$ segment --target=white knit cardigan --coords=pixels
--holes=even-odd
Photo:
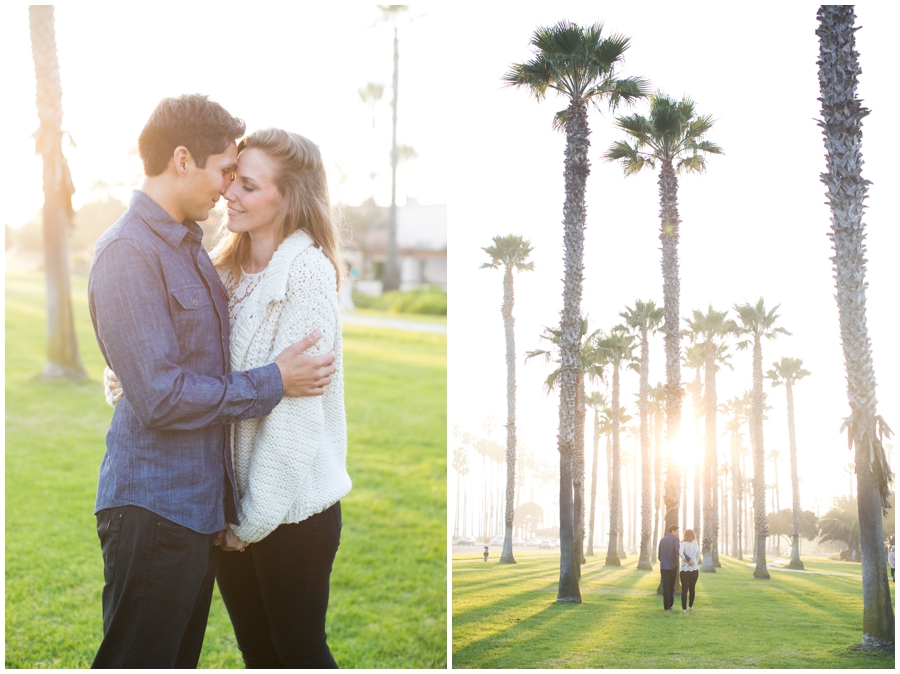
[[[240,421],[235,425],[231,447],[239,500],[240,525],[231,525],[237,536],[248,543],[259,542],[281,524],[299,522],[327,509],[350,491],[351,483],[346,467],[346,424],[343,397],[343,379],[340,312],[333,265],[306,233],[298,230],[286,238],[275,252],[258,285],[247,299],[231,335],[231,369],[238,371],[268,365],[283,350],[318,328],[323,335],[307,353],[312,355],[334,351],[337,371],[321,397],[285,397],[265,418]],[[226,271],[222,280],[231,292],[236,286],[234,277]]]

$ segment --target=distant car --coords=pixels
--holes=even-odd
[[[475,546],[475,540],[470,537],[462,537],[457,540],[457,545],[462,545]]]
[[[489,545],[498,545],[502,546],[504,541],[504,536],[502,535],[498,535],[491,539]]]
[[[541,543],[541,539],[534,538],[530,540],[524,545],[527,547],[539,547],[540,543]]]
[[[524,541],[521,539],[513,536],[512,541],[512,545],[515,546],[520,547],[525,545]]]
[[[554,549],[554,543],[552,539],[540,539],[538,547],[541,549]]]

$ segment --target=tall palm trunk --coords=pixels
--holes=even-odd
[[[585,216],[585,188],[590,169],[588,151],[590,146],[586,104],[582,98],[573,98],[567,110],[565,162],[564,176],[565,188],[564,220],[565,268],[560,347],[560,420],[558,445],[560,453],[560,576],[557,601],[568,603],[581,603],[577,566],[582,553],[576,550],[573,493],[573,455],[578,449],[575,439],[577,377],[580,351],[581,301],[583,274],[583,260]]]
[[[664,307],[664,336],[666,363],[666,436],[670,454],[667,471],[664,501],[666,508],[664,532],[672,525],[678,525],[681,473],[680,466],[681,458],[671,455],[672,445],[676,440],[680,431],[683,390],[681,382],[680,309],[680,287],[678,253],[677,249],[680,223],[677,202],[678,183],[671,161],[662,161],[658,184],[660,199],[660,238],[662,245],[662,264]]]
[[[592,469],[591,492],[591,502],[589,518],[589,535],[587,545],[587,556],[594,556],[593,546],[595,527],[596,497],[597,489],[597,468],[600,426],[599,417],[599,409],[595,406],[594,411],[593,438],[593,454]]]
[[[862,178],[861,120],[868,113],[856,95],[857,77],[860,70],[855,44],[855,14],[852,6],[823,6],[818,10],[820,49],[819,72],[827,164],[827,172],[821,175],[832,210],[832,239],[835,251],[834,262],[841,333],[851,414],[846,423],[855,451],[863,585],[863,645],[893,646],[895,640],[892,601],[886,570],[882,512],[888,499],[891,476],[881,439],[886,428],[876,409],[874,368],[866,324],[865,297],[866,282],[865,235],[862,218],[868,183]]]
[[[763,429],[763,417],[762,358],[761,339],[756,335],[753,346],[753,371],[752,416],[753,433],[751,433],[751,440],[753,448],[754,474],[754,509],[756,544],[754,577],[761,579],[770,579],[766,563],[767,522],[765,504],[765,496],[766,488],[765,479]]]
[[[791,469],[792,503],[792,543],[790,567],[803,570],[804,566],[800,558],[800,500],[795,431],[794,410],[792,384],[790,380],[786,380],[785,385],[787,400],[787,407]]]
[[[401,277],[398,255],[397,232],[396,176],[399,157],[397,138],[399,66],[399,51],[398,30],[394,25],[392,92],[393,91],[392,106],[391,193],[390,217],[385,265],[382,278],[384,291],[396,290],[400,287]]]
[[[651,450],[649,422],[649,345],[648,332],[644,329],[641,334],[641,354],[639,396],[640,435],[641,453],[641,529],[640,550],[637,568],[652,570],[650,557],[652,526],[652,495]]]
[[[714,540],[718,532],[716,487],[718,479],[717,456],[715,357],[716,346],[710,339],[706,344],[704,401],[705,405],[705,457],[703,475],[703,530],[702,543],[703,551],[701,572],[715,572],[713,561],[713,548]]]
[[[507,385],[506,463],[505,528],[503,547],[499,563],[516,564],[513,554],[512,546],[516,476],[516,380],[514,323],[513,310],[514,302],[513,265],[506,265],[504,276],[504,294],[501,312],[503,317],[506,347]]]
[[[619,431],[619,369],[616,364],[613,368],[612,406],[612,442],[610,488],[610,532],[609,543],[606,561],[607,565],[621,566],[621,559],[624,555],[621,549],[622,520],[621,477]]]
[[[738,433],[734,431],[731,438],[732,487],[731,492],[732,516],[732,555],[742,561],[741,530],[740,522],[741,518],[739,503],[739,497],[741,489],[741,476],[739,462]]]
[[[70,293],[68,265],[68,231],[73,213],[71,199],[74,188],[67,164],[62,152],[62,96],[55,37],[53,6],[29,6],[32,48],[35,70],[37,95],[36,100],[40,126],[36,135],[37,149],[43,160],[43,188],[44,194],[43,217],[46,289],[47,359],[43,373],[44,378],[82,379],[86,377],[78,351]]]
[[[703,503],[702,492],[704,484],[705,454],[702,458],[698,452],[693,452],[694,467],[693,478],[693,528],[696,539],[702,548],[703,520]],[[700,420],[704,413],[702,407],[701,367],[697,367],[694,382],[688,385],[691,393],[692,407],[694,421],[695,439],[700,440]],[[705,550],[701,550],[701,555],[705,555]]]

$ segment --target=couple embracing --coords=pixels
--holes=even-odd
[[[93,668],[197,667],[215,580],[219,585],[246,667],[336,667],[324,634],[330,575],[341,533],[340,499],[349,492],[338,292],[342,268],[336,224],[331,211],[323,163],[317,147],[303,136],[274,128],[244,136],[245,124],[205,96],[188,95],[161,101],[140,135],[138,146],[146,177],[123,216],[97,241],[89,281],[89,303],[95,334],[108,367],[107,394],[115,409],[101,466],[95,511],[104,564],[103,637]],[[207,255],[200,226],[221,196],[229,203],[216,247]]]

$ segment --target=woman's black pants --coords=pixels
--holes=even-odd
[[[693,606],[695,595],[695,588],[699,574],[699,570],[694,571],[681,571],[680,576],[682,588],[681,595],[681,601],[683,610],[687,610],[688,606]]]
[[[341,511],[339,501],[325,511],[298,523],[281,525],[262,541],[249,545],[245,552],[225,552],[216,547],[216,578],[233,626],[246,668],[337,668],[326,641],[325,627],[331,568],[339,545],[341,528]]]

